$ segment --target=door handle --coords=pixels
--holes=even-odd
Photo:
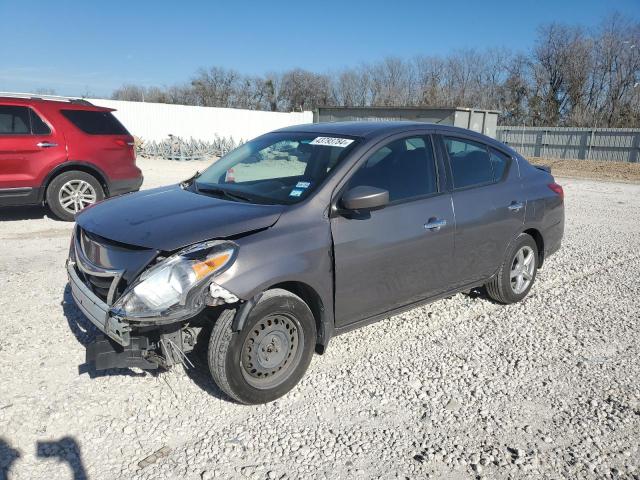
[[[512,211],[517,212],[523,208],[524,207],[524,203],[523,202],[519,202],[513,201],[508,207],[508,209]]]
[[[58,144],[57,143],[47,142],[40,142],[36,144],[37,147],[42,148],[49,148],[58,146]]]
[[[440,228],[445,226],[447,222],[443,219],[441,219],[431,218],[425,225],[424,223],[424,228],[431,231],[438,231]]]

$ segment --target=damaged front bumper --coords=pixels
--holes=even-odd
[[[148,281],[150,277],[127,278],[127,270],[139,268],[150,261],[148,252],[143,252],[141,261],[131,263],[132,251],[104,243],[101,239],[92,238],[80,229],[76,229],[72,238],[69,255],[66,265],[71,294],[79,309],[106,337],[101,336],[87,350],[87,362],[96,364],[97,369],[136,366],[143,368],[153,368],[188,361],[184,353],[192,350],[200,329],[212,322],[202,323],[202,319],[217,311],[214,307],[243,303],[238,297],[205,276],[177,302],[166,308],[150,308],[148,312],[139,309],[134,301],[134,308],[127,308],[126,296],[136,294],[136,286]],[[155,269],[159,276],[163,265],[176,265],[183,261],[198,263],[200,268],[210,266],[202,261],[192,258],[201,250],[184,249],[181,253],[160,261],[146,270],[143,275]],[[150,295],[153,301],[164,293],[162,279],[156,284],[147,285],[144,295]],[[198,244],[209,252],[221,246],[216,240],[205,244]],[[222,244],[226,249],[228,259],[232,257],[231,247]]]
[[[189,325],[191,319],[174,321],[163,318],[145,318],[143,322],[128,319],[116,314],[110,306],[92,292],[79,276],[74,258],[69,258],[66,264],[71,293],[75,303],[82,312],[105,336],[98,336],[95,342],[87,346],[86,363],[94,365],[96,370],[137,367],[144,369],[154,369],[160,367],[168,367],[176,363],[184,363],[186,359],[185,354],[193,350],[201,327]],[[239,298],[213,282],[209,289],[209,296],[206,301],[207,305],[215,307],[238,302]]]
[[[110,307],[91,291],[82,281],[79,277],[75,269],[75,262],[70,259],[67,262],[67,270],[72,296],[77,306],[85,315],[97,328],[122,346],[129,346],[131,339],[131,325],[119,317],[110,315]]]
[[[66,266],[72,296],[77,306],[85,315],[99,330],[122,346],[128,346],[131,341],[131,332],[133,327],[139,327],[158,326],[182,322],[186,319],[179,320],[169,319],[163,317],[138,319],[128,319],[124,316],[118,315],[116,311],[91,291],[79,276],[76,270],[76,261],[72,258],[68,258]],[[207,306],[219,306],[239,302],[239,298],[219,285],[212,283],[209,287],[209,293],[205,300]]]

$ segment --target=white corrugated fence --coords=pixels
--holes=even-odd
[[[292,125],[310,123],[314,120],[312,112],[297,112],[285,113],[225,108],[205,107],[96,99],[87,99],[93,104],[115,109],[114,114],[133,135],[149,141],[159,141],[167,138],[169,134],[186,139],[194,139],[204,141],[213,141],[219,137],[231,138],[237,142],[241,140],[246,141],[272,130]]]

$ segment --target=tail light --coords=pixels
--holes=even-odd
[[[128,150],[128,154],[132,156],[133,161],[135,164],[136,159],[135,142],[133,141],[128,141],[124,139],[119,138],[114,140],[115,144],[122,148],[124,148]]]
[[[564,194],[563,187],[560,185],[554,182],[555,183],[548,184],[548,187],[562,199],[564,199]]]
[[[132,141],[128,141],[121,139],[116,139],[115,142],[118,145],[122,147],[133,147],[135,144],[136,143]]]

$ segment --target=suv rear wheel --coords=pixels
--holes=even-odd
[[[67,221],[73,221],[77,213],[88,206],[100,200],[104,199],[104,191],[99,181],[92,175],[82,171],[67,171],[55,177],[50,183],[46,192],[46,201],[51,211],[57,218]]]
[[[218,387],[231,398],[241,403],[254,404],[270,402],[285,394],[297,384],[307,370],[313,354],[316,340],[315,320],[311,311],[305,302],[297,296],[283,289],[273,289],[265,292],[250,312],[241,331],[233,332],[232,325],[236,310],[225,310],[216,321],[211,334],[208,351],[208,361],[211,374]]]

